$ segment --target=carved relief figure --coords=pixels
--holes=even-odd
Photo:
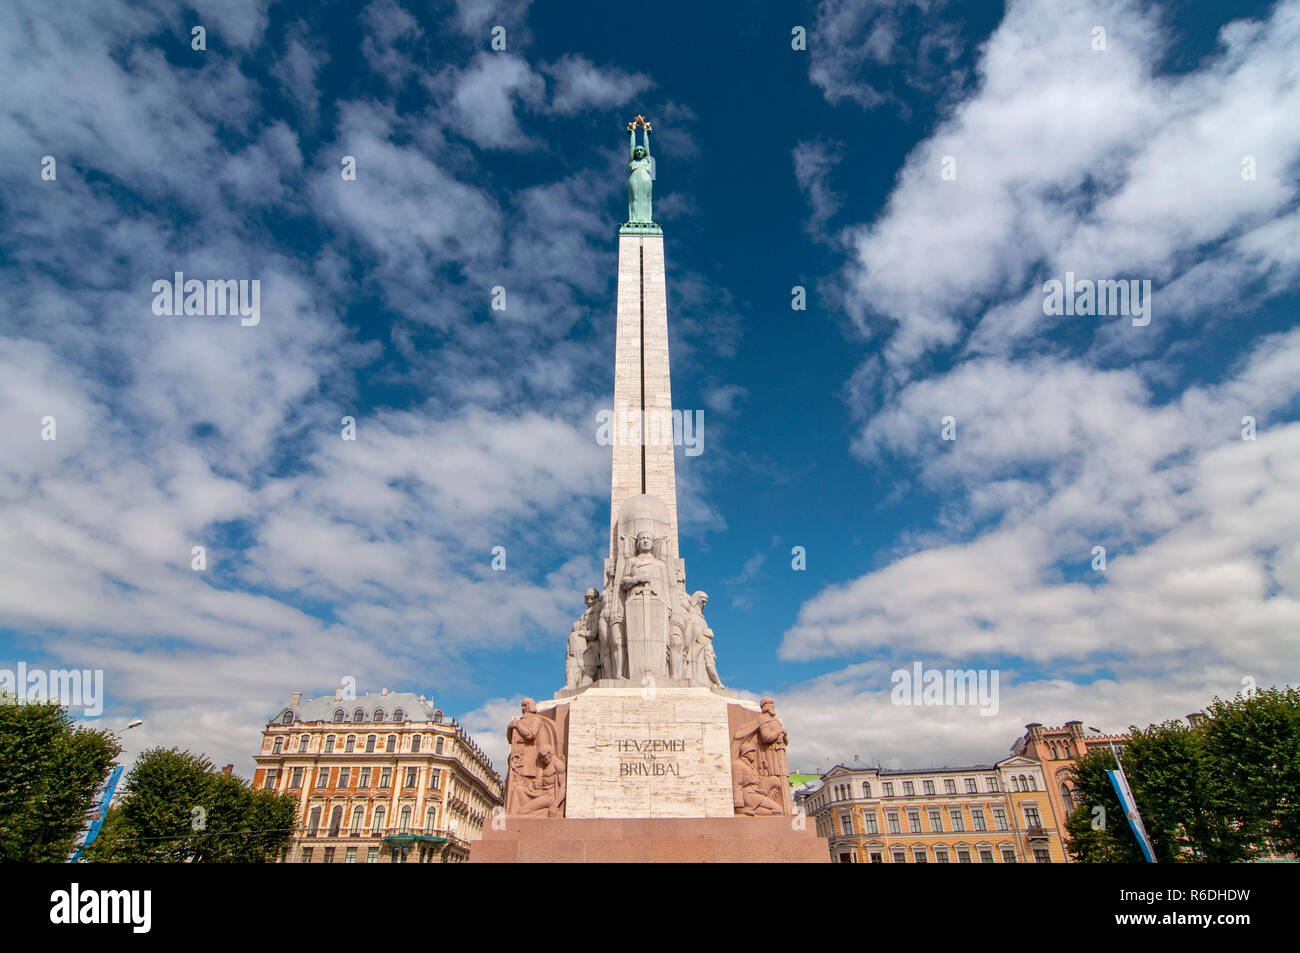
[[[787,752],[788,738],[780,719],[776,717],[772,698],[762,698],[758,713],[734,705],[729,711],[732,730],[733,780],[737,793],[737,811],[755,806],[741,801],[742,783],[778,805],[778,813],[793,814],[793,803],[789,790],[789,773]],[[758,780],[751,785],[748,773],[740,767],[742,761]],[[754,801],[755,805],[762,806],[762,801]]]
[[[605,582],[600,601],[600,609],[597,619],[602,678],[615,679],[624,678],[624,652],[621,604],[614,584],[615,568],[612,560],[606,570]]]
[[[561,745],[554,722],[538,713],[533,699],[525,698],[521,705],[521,715],[510,722],[506,733],[510,748],[506,796],[506,814],[511,815],[543,814],[554,817],[563,816],[566,786],[564,758],[560,755]]]
[[[628,676],[636,680],[645,674],[662,675],[666,673],[671,588],[668,567],[654,552],[654,539],[650,533],[642,531],[636,537],[634,555],[626,560],[620,585],[623,595],[623,614],[629,661]]]
[[[767,778],[760,775],[755,767],[756,751],[753,743],[742,747],[740,754],[733,762],[733,782],[734,804],[736,813],[748,816],[763,815],[778,815],[783,813],[779,791],[774,791],[772,783],[775,779]]]
[[[690,598],[690,623],[687,640],[690,647],[690,659],[688,667],[691,673],[690,677],[698,682],[703,682],[707,679],[708,684],[718,687],[722,686],[716,665],[716,656],[713,646],[714,634],[704,618],[703,611],[708,602],[708,594],[703,591],[697,591]]]
[[[579,619],[573,623],[569,638],[565,664],[566,680],[566,689],[576,689],[591,684],[593,680],[589,665],[589,641],[588,634],[583,626],[583,620]]]

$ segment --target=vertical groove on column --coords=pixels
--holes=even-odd
[[[639,295],[640,303],[640,388],[641,419],[640,424],[641,448],[641,491],[643,495],[647,492],[646,479],[646,450],[645,429],[646,425],[645,414],[645,288],[644,261],[644,239],[638,239],[640,279]]]

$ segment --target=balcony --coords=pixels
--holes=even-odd
[[[1040,823],[1031,823],[1026,826],[1026,834],[1029,840],[1041,840],[1046,841],[1051,839]]]

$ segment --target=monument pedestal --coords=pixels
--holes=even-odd
[[[830,863],[827,842],[799,816],[732,817],[720,818],[504,818],[495,825],[490,819],[482,839],[471,846],[470,863],[491,863]]]
[[[830,862],[827,844],[792,807],[786,778],[765,777],[767,801],[754,811],[755,761],[736,763],[750,724],[763,717],[759,705],[700,686],[636,687],[624,682],[619,686],[589,688],[570,696],[536,704],[534,717],[553,725],[566,776],[563,816],[500,814],[489,820],[482,839],[472,846],[470,862],[635,862]],[[745,798],[744,781],[750,781],[749,802]]]

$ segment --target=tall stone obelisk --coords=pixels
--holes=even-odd
[[[569,631],[565,664],[566,686],[547,702],[526,698],[505,732],[511,746],[504,813],[494,818],[471,853],[471,862],[564,861],[829,861],[827,846],[794,810],[788,782],[787,735],[771,698],[756,703],[722,687],[713,646],[714,633],[704,618],[706,592],[688,593],[678,542],[663,236],[651,215],[650,124],[640,115],[629,124],[629,216],[619,229],[610,545],[602,588],[587,589],[584,611]]]
[[[629,221],[620,226],[619,241],[614,401],[615,416],[611,505],[611,557],[616,556],[618,512],[628,498],[642,493],[655,497],[666,506],[670,523],[667,556],[678,557],[677,517],[663,235],[661,227],[652,221],[651,190],[653,162],[649,150],[651,127],[639,114],[629,125]],[[637,143],[637,128],[645,130],[643,144]]]

